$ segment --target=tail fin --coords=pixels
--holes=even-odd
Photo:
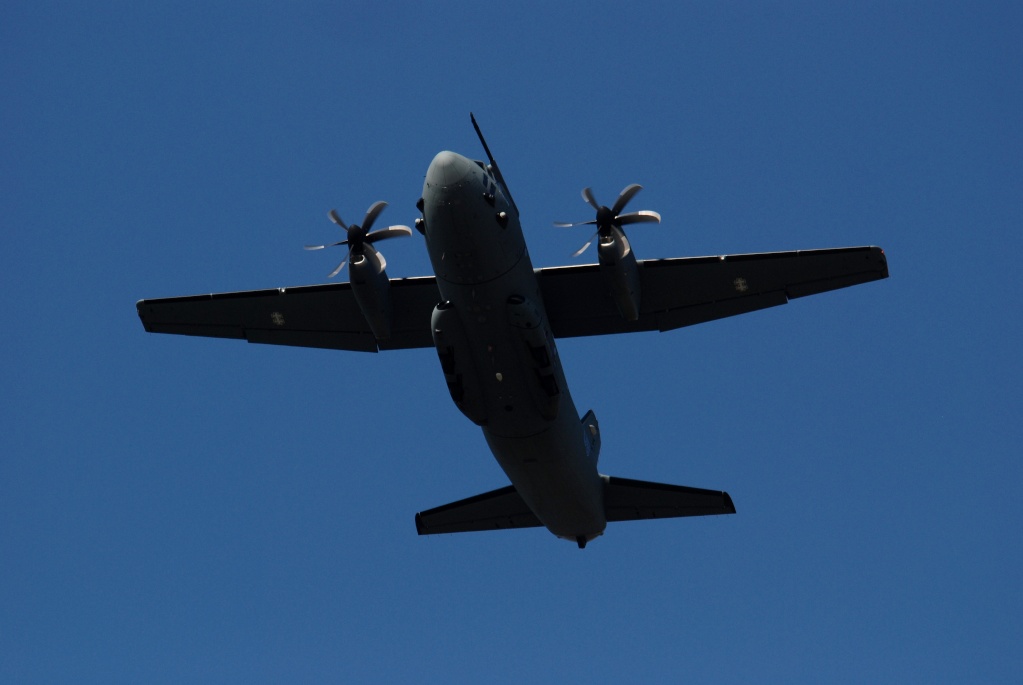
[[[607,476],[603,476],[605,483],[604,497],[606,518],[608,522],[618,521],[737,513],[727,492],[650,482]]]

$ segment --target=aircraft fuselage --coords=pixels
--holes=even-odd
[[[451,395],[459,409],[482,428],[489,447],[514,487],[543,524],[555,535],[583,543],[601,535],[606,525],[603,501],[603,483],[597,469],[600,430],[591,412],[581,422],[568,389],[534,270],[524,240],[517,212],[486,166],[451,152],[441,152],[434,158],[426,174],[422,198],[426,242],[442,301],[434,311],[432,325],[434,338]]]

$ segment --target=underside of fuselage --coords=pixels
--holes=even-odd
[[[601,534],[606,526],[603,504],[603,485],[597,470],[597,452],[584,437],[584,429],[568,389],[531,261],[526,249],[516,209],[486,165],[447,151],[437,154],[427,172],[422,195],[423,229],[442,300],[433,317],[434,339],[452,398],[460,410],[482,428],[490,449],[520,495],[543,524],[556,535],[583,543]]]

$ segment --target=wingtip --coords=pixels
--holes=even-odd
[[[882,267],[882,278],[889,278],[889,269],[886,255],[884,249],[878,246],[874,246],[873,248],[876,252]]]

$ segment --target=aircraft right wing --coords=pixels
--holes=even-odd
[[[880,247],[860,247],[639,261],[641,285],[640,315],[638,321],[627,321],[620,314],[597,264],[548,268],[537,271],[547,315],[556,338],[656,330],[665,331],[787,303],[789,299],[820,293],[888,277],[887,261]]]

